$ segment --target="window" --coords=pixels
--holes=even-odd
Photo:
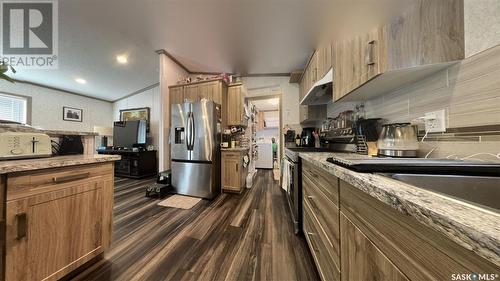
[[[23,97],[11,95],[4,94],[0,94],[0,120],[4,120],[17,122],[25,124],[27,120],[27,99]]]

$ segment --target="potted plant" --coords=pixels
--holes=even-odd
[[[9,65],[5,62],[0,60],[0,80],[4,80],[14,83],[14,80],[7,75],[6,73],[9,69],[13,72],[11,73],[16,73],[16,71],[13,67]]]

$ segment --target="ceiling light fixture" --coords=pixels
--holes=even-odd
[[[128,59],[126,55],[120,55],[116,56],[116,58],[117,62],[121,64],[125,64],[128,63]]]
[[[75,81],[80,84],[86,84],[87,82],[85,79],[81,78],[75,78]]]

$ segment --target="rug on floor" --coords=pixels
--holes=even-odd
[[[197,203],[201,201],[201,198],[196,198],[187,196],[177,195],[173,195],[162,201],[157,204],[165,207],[169,207],[183,209],[190,209],[196,205]]]

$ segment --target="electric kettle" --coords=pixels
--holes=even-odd
[[[391,157],[417,157],[419,146],[417,135],[418,135],[418,129],[416,125],[412,125],[409,123],[393,123],[383,125],[377,144],[378,148],[378,156]]]

